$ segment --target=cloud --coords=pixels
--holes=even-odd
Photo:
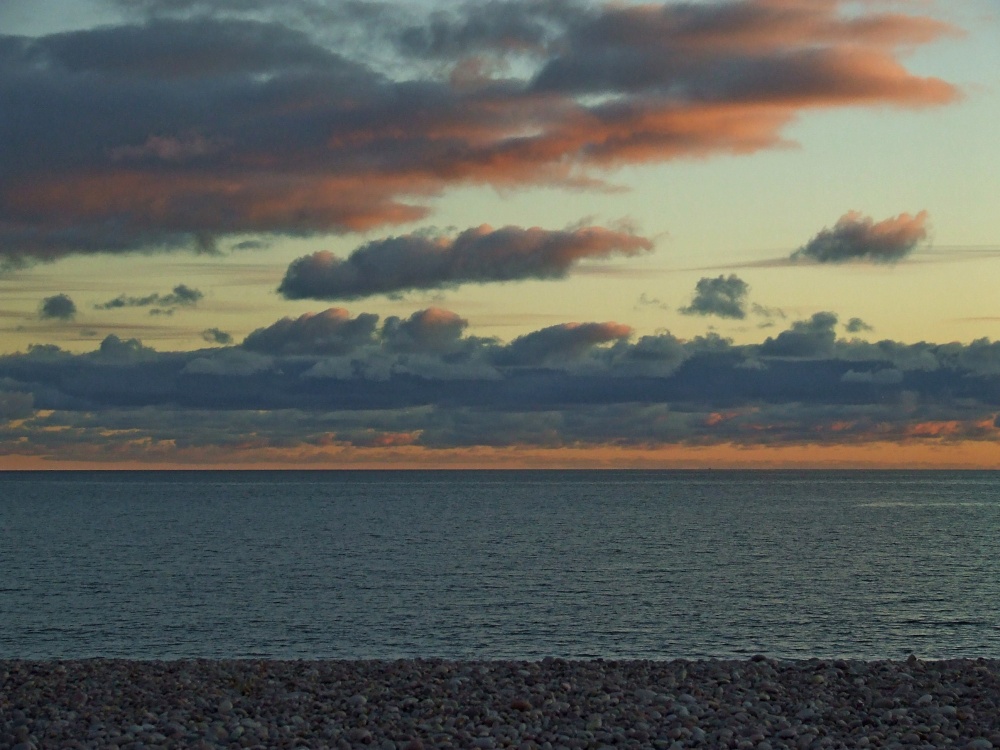
[[[278,291],[288,299],[352,299],[411,290],[452,287],[465,283],[491,283],[533,278],[540,279],[563,278],[576,263],[586,258],[605,258],[615,254],[631,255],[650,250],[653,244],[644,237],[597,227],[589,227],[568,231],[552,231],[535,228],[526,229],[510,226],[494,230],[486,225],[466,230],[453,238],[433,238],[419,233],[373,241],[354,250],[345,261],[324,250],[291,262]]]
[[[76,316],[77,308],[72,299],[67,294],[58,294],[44,299],[40,305],[39,316],[42,319],[72,320]]]
[[[660,299],[656,297],[652,297],[643,291],[637,301],[637,308],[654,308],[662,310],[670,310],[669,306]]]
[[[838,316],[820,311],[760,344],[739,345],[714,335],[684,341],[667,333],[633,339],[629,328],[617,323],[564,324],[540,329],[506,343],[467,335],[465,321],[451,311],[429,308],[402,320],[333,309],[259,329],[260,349],[218,347],[192,352],[158,352],[135,340],[108,336],[94,352],[75,354],[41,344],[24,353],[0,357],[0,452],[68,458],[203,461],[296,447],[317,456],[352,446],[389,449],[404,444],[434,451],[463,448],[731,446],[855,446],[891,442],[902,445],[1000,441],[1000,343],[982,339],[966,344],[837,339]]]
[[[150,136],[145,143],[137,146],[123,146],[112,149],[109,154],[113,160],[134,160],[157,159],[169,162],[186,161],[211,154],[219,149],[217,145],[210,143],[203,137],[197,134],[192,134],[181,138]]]
[[[415,313],[406,321],[394,316],[385,321],[381,334],[382,339],[390,350],[402,352],[447,352],[455,349],[468,325],[468,321],[447,310],[432,307]]]
[[[140,297],[122,295],[103,303],[95,304],[93,309],[102,310],[108,310],[135,307],[153,307],[149,314],[171,314],[174,308],[181,306],[193,306],[205,296],[201,291],[183,284],[179,284],[173,288],[172,292],[165,294],[154,293]]]
[[[679,309],[682,314],[707,316],[712,315],[725,318],[742,319],[746,317],[746,304],[749,287],[747,283],[732,273],[728,278],[721,275],[715,278],[703,278],[697,281],[695,295],[690,305]]]
[[[927,236],[927,211],[922,211],[913,216],[907,213],[876,223],[872,219],[852,210],[840,218],[832,229],[824,229],[790,256],[792,260],[810,260],[822,263],[839,263],[855,261],[869,261],[877,263],[895,263],[909,255]]]
[[[233,339],[232,335],[227,332],[223,331],[218,328],[213,327],[202,331],[201,338],[207,342],[226,346],[232,343]]]
[[[869,332],[874,330],[873,326],[870,325],[860,318],[856,317],[852,317],[844,326],[845,330],[849,333],[854,333]]]
[[[870,383],[888,385],[901,383],[904,378],[903,372],[894,368],[884,368],[873,370],[861,371],[849,370],[841,377],[841,381],[845,383]]]
[[[699,345],[703,340],[697,339],[693,342],[684,342],[669,333],[641,336],[634,344],[624,338],[618,340],[610,349],[613,372],[626,376],[650,375],[656,377],[662,377],[672,373],[687,359],[700,349]]]
[[[30,392],[16,391],[9,391],[3,388],[4,383],[0,381],[0,424],[7,421],[26,418],[32,416],[34,412],[33,405],[33,396]]]
[[[783,320],[787,318],[786,314],[781,308],[763,306],[757,303],[751,303],[750,311],[753,315],[764,319],[757,324],[757,328],[761,329],[774,327],[778,319]]]
[[[200,356],[189,361],[180,371],[179,375],[207,375],[219,377],[246,377],[271,370],[275,364],[273,358],[259,353],[232,348],[227,348],[210,354],[206,356]]]
[[[262,240],[245,240],[233,244],[231,248],[234,251],[257,250],[264,249],[269,247],[269,243]]]
[[[509,344],[498,356],[499,361],[504,364],[517,366],[534,365],[576,359],[598,345],[626,339],[633,333],[629,326],[612,322],[604,323],[569,323],[552,326],[519,337]]]
[[[347,309],[331,308],[316,314],[307,313],[296,319],[286,317],[267,327],[255,330],[245,338],[241,346],[245,349],[262,353],[280,355],[320,354],[343,354],[372,341],[378,319],[376,315],[363,313],[352,319]]]
[[[821,312],[813,315],[809,320],[793,322],[791,328],[780,333],[775,337],[766,339],[760,347],[761,354],[767,356],[806,358],[827,356],[832,353],[836,338],[835,329],[838,319],[834,313]]]
[[[785,312],[780,308],[764,306],[754,302],[751,306],[751,312],[756,316],[766,318],[770,320],[775,318],[784,320],[788,317]]]
[[[959,91],[946,81],[913,73],[900,62],[904,53],[955,31],[928,17],[866,8],[847,14],[847,2],[785,3],[751,0],[717,3],[595,4],[560,0],[457,4],[430,12],[408,3],[233,3],[164,1],[125,5],[132,22],[34,37],[0,36],[0,111],[17,114],[0,122],[0,264],[9,268],[72,254],[175,250],[213,251],[218,242],[268,241],[275,236],[369,231],[426,218],[437,195],[461,185],[491,185],[504,190],[532,185],[594,186],[619,165],[758,151],[784,144],[784,129],[802,113],[836,107],[924,107],[955,102]]]
[[[122,339],[113,333],[103,339],[95,355],[100,359],[115,362],[131,362],[154,358],[155,350],[142,344],[140,340],[136,338]]]
[[[51,344],[29,344],[27,355],[33,358],[56,358],[66,356],[70,355],[57,345]]]

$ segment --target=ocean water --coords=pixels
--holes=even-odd
[[[0,658],[124,657],[129,658],[542,658],[738,658],[757,653],[783,658],[1000,657],[1000,472],[671,472],[630,471],[430,472],[0,473]]]

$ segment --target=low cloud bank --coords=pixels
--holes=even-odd
[[[1000,442],[1000,341],[936,344],[837,338],[841,320],[831,312],[816,313],[756,345],[737,345],[715,334],[684,341],[666,333],[636,337],[627,326],[612,322],[564,324],[541,329],[506,343],[467,335],[467,321],[449,311],[431,307],[402,319],[332,310],[283,320],[250,334],[242,344],[190,352],[157,352],[134,339],[106,338],[95,352],[74,355],[48,345],[0,358],[0,447],[6,452],[113,459],[126,453],[171,443],[238,451],[251,433],[261,446],[422,446],[426,448],[714,445],[859,445],[873,442],[966,441]]]

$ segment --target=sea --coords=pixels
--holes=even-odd
[[[93,657],[166,660],[184,658],[366,659],[425,658],[466,659],[667,659],[744,658],[758,653],[781,659],[1000,657],[1000,471],[499,471],[0,472],[0,659],[64,659]]]

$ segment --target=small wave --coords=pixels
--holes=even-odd
[[[952,501],[948,502],[930,501],[871,501],[873,502],[859,503],[853,507],[864,508],[887,508],[908,507],[931,508],[966,507],[991,507],[1000,506],[1000,501],[996,502],[976,501]]]

